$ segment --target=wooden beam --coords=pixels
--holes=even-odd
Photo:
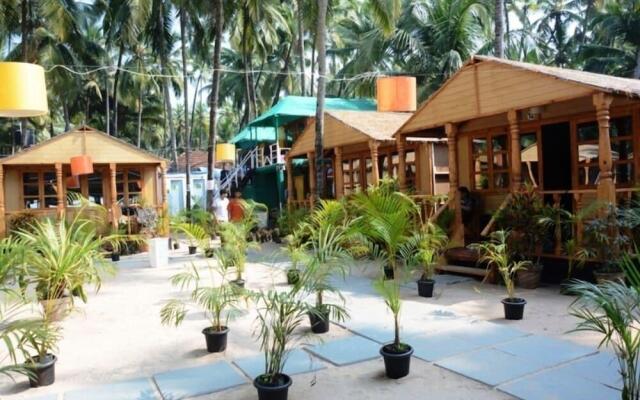
[[[309,195],[310,207],[313,207],[314,202],[315,198],[316,188],[315,162],[315,153],[310,151],[307,155],[308,165],[309,187],[310,191]]]
[[[378,154],[379,142],[375,140],[369,140],[369,144],[370,152],[372,167],[372,182],[369,182],[376,187],[379,183],[380,173],[379,175],[378,158]]]
[[[611,148],[609,128],[610,122],[610,106],[613,100],[611,95],[604,93],[597,93],[593,95],[593,101],[596,111],[599,133],[598,151],[600,174],[597,189],[597,196],[598,200],[615,205],[616,200],[615,193],[615,184],[613,181],[612,164],[613,164]]]
[[[510,167],[511,171],[511,188],[513,192],[519,190],[522,182],[521,163],[520,138],[520,134],[517,113],[516,109],[508,110],[507,117],[509,124],[509,131],[511,142],[510,146],[511,148],[511,162]]]
[[[4,170],[3,165],[0,164],[0,237],[5,237],[6,233],[5,208],[5,202],[4,179]]]
[[[397,173],[399,187],[401,191],[406,191],[406,152],[405,154],[406,147],[406,143],[405,139],[403,135],[398,135],[397,140],[398,160],[398,175]]]
[[[294,194],[293,167],[293,161],[291,157],[287,157],[286,162],[287,186],[287,205],[290,212],[293,208]]]
[[[456,124],[448,123],[445,126],[445,132],[447,136],[448,150],[449,178],[450,183],[449,194],[450,202],[455,212],[454,225],[451,240],[458,245],[464,246],[464,227],[462,221],[462,215],[458,190],[459,183],[458,166],[457,135],[458,128]]]
[[[335,162],[334,172],[335,194],[337,199],[341,199],[344,195],[344,185],[343,166],[342,151],[342,147],[335,147],[334,150],[334,164]]]
[[[111,214],[111,221],[112,225],[116,230],[118,227],[118,223],[119,213],[117,201],[116,171],[116,163],[110,163],[109,166],[110,178],[110,182]]]
[[[59,219],[64,218],[65,206],[65,200],[63,182],[63,172],[61,163],[56,163],[55,166],[56,177],[57,211],[57,215]]]

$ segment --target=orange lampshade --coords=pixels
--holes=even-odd
[[[76,176],[89,174],[93,173],[93,164],[90,156],[85,155],[81,155],[79,156],[75,156],[70,159],[71,168],[71,172],[72,176]]]
[[[69,188],[80,188],[80,183],[79,176],[73,176],[73,175],[66,178],[66,187]]]
[[[416,78],[408,76],[386,76],[377,78],[377,110],[381,112],[412,112],[416,110]]]

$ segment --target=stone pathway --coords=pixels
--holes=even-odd
[[[403,340],[415,347],[414,357],[482,383],[520,399],[529,400],[548,400],[552,399],[573,400],[611,400],[620,398],[621,381],[617,372],[617,363],[613,355],[566,341],[527,333],[507,326],[457,315],[441,307],[436,309],[417,302],[407,302],[404,318],[419,319],[422,329],[403,331]],[[263,371],[264,359],[261,355],[227,361],[220,361],[195,367],[172,370],[152,376],[72,390],[64,393],[25,398],[31,400],[178,400],[216,392],[251,383],[252,379]],[[352,315],[351,319],[340,325],[350,331],[348,336],[312,345],[305,345],[292,351],[285,371],[292,375],[355,364],[378,358],[380,345],[391,340],[390,318],[372,318],[368,315]],[[365,277],[351,276],[344,280],[335,281],[351,302],[375,301],[371,281]],[[441,286],[463,282],[465,278],[442,275],[437,278]],[[286,268],[286,263],[278,263],[275,268]]]

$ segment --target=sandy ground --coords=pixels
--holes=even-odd
[[[191,257],[186,254],[186,245],[173,253],[170,267],[159,269],[145,268],[145,255],[122,258],[118,275],[107,279],[99,293],[91,295],[87,304],[80,305],[77,311],[63,322],[64,336],[57,352],[59,360],[56,366],[56,382],[53,386],[30,390],[25,378],[18,378],[16,384],[5,378],[0,379],[0,394],[7,399],[28,398],[35,395],[63,392],[68,389],[152,375],[159,372],[211,362],[223,358],[230,360],[259,353],[258,345],[252,336],[254,313],[248,309],[244,315],[230,323],[231,329],[227,351],[223,354],[210,354],[206,352],[201,331],[208,324],[202,312],[191,312],[179,328],[160,325],[159,311],[166,300],[179,295],[169,282],[170,277],[192,261],[201,266],[208,261],[201,257]],[[500,301],[504,294],[503,288],[474,281],[437,287],[434,299],[419,298],[415,289],[402,289],[404,298],[403,325],[406,329],[425,329],[421,314],[435,310],[448,310],[460,315],[507,324],[532,333],[564,338],[582,344],[597,346],[598,336],[587,334],[567,334],[575,325],[575,319],[566,311],[573,298],[559,295],[557,287],[540,288],[536,290],[521,290],[519,294],[528,300],[524,321],[503,321]],[[331,367],[316,373],[296,376],[290,397],[309,399],[331,398],[386,399],[401,395],[405,398],[421,398],[428,394],[431,399],[505,399],[509,397],[489,387],[414,358],[410,377],[397,382],[384,379],[382,359],[343,367]],[[390,315],[386,314],[381,299],[374,295],[346,291],[348,307],[355,322],[374,316],[390,320]],[[247,265],[247,288],[257,290],[274,286],[286,289],[284,271],[256,261]],[[255,399],[255,389],[249,384],[239,388],[207,396],[201,399]],[[257,254],[252,255],[252,260],[273,261],[278,247],[268,244]],[[377,269],[361,264],[351,269],[353,275],[373,275]],[[348,334],[346,330],[334,325],[325,340]]]

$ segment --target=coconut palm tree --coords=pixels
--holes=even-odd
[[[321,198],[324,191],[323,169],[324,157],[323,139],[324,133],[324,110],[326,83],[326,50],[325,46],[326,38],[326,26],[327,0],[318,0],[318,11],[316,32],[316,36],[318,56],[318,70],[317,99],[315,124],[315,156],[316,194],[317,198]]]

